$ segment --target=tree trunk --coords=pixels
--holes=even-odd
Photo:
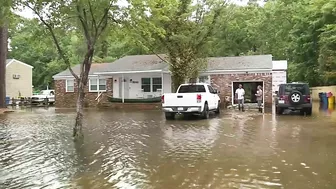
[[[89,72],[91,67],[92,59],[94,53],[94,49],[90,44],[89,47],[84,59],[80,68],[81,72],[79,79],[77,81],[78,90],[77,93],[77,99],[76,110],[77,114],[74,128],[73,129],[73,136],[75,140],[83,138],[82,128],[83,120],[83,112],[84,104],[85,92],[85,88],[87,84]]]
[[[86,85],[85,85],[83,76],[81,77],[77,83],[78,83],[77,99],[76,110],[76,114],[77,112],[76,118],[75,125],[73,129],[73,137],[76,139],[82,138],[83,137],[82,128],[83,118],[83,114],[84,100],[85,94],[84,90]]]
[[[4,25],[0,26],[0,108],[5,108],[7,107],[5,97],[6,99],[6,81],[5,83],[6,75],[6,65],[8,41],[8,28],[6,24],[2,24]]]
[[[185,82],[185,78],[180,76],[179,74],[174,74],[172,75],[173,87],[173,91],[176,91],[180,85],[184,83]]]

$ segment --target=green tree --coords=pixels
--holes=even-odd
[[[217,19],[221,12],[223,5],[215,1],[198,1],[194,6],[191,0],[184,1],[176,0],[172,1],[156,0],[130,0],[131,5],[129,11],[131,20],[129,25],[133,30],[134,39],[139,39],[138,42],[148,49],[147,50],[156,53],[154,48],[163,49],[167,54],[169,58],[159,57],[169,64],[172,75],[173,87],[175,89],[187,79],[198,76],[199,71],[203,70],[206,66],[204,58],[206,57],[206,43],[211,35]]]
[[[91,66],[97,42],[99,41],[110,21],[109,16],[116,16],[110,13],[116,13],[118,9],[113,6],[113,2],[109,1],[103,1],[99,0],[95,1],[86,0],[66,1],[62,0],[54,1],[46,1],[42,2],[37,0],[31,0],[27,1],[22,1],[23,5],[30,8],[39,18],[39,19],[45,26],[48,30],[59,54],[62,60],[74,77],[77,83],[78,88],[77,93],[77,113],[75,125],[73,131],[73,135],[75,139],[82,138],[83,107],[84,103],[85,94],[84,90],[87,84],[88,76]],[[71,58],[66,48],[61,46],[62,37],[56,35],[61,33],[63,37],[64,35],[75,33],[80,44],[76,50],[79,51],[81,62],[79,75],[73,72],[71,65]]]

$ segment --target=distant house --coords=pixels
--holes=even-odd
[[[156,55],[134,55],[121,58],[112,63],[93,64],[89,76],[89,82],[86,91],[86,101],[88,106],[97,104],[96,100],[99,93],[103,93],[115,98],[128,99],[136,99],[158,97],[165,93],[172,92],[172,85],[171,74],[169,70],[169,65]],[[233,99],[234,93],[239,84],[243,84],[246,92],[246,102],[256,102],[255,96],[257,85],[261,85],[264,89],[265,103],[272,103],[272,55],[256,55],[254,56],[226,57],[215,57],[207,58],[208,64],[207,69],[201,73],[197,81],[211,84],[221,92],[220,95],[223,100],[226,98]],[[55,81],[56,105],[60,107],[74,106],[76,97],[74,92],[77,90],[76,82],[68,69],[52,77]],[[79,65],[75,65],[73,69],[75,73],[79,73]],[[164,54],[159,56],[165,58]],[[236,102],[232,101],[233,105]]]
[[[27,64],[17,60],[13,59],[7,59],[6,62],[6,96],[10,97],[11,98],[16,98],[20,96],[21,94],[21,97],[31,97],[32,95],[33,86],[32,79],[32,72],[33,66]]]

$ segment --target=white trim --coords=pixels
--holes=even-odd
[[[94,74],[99,75],[103,75],[118,74],[123,74],[138,73],[152,73],[157,72],[161,73],[163,71],[161,70],[149,70],[147,71],[127,71],[111,72],[94,72]]]
[[[6,68],[11,64],[14,62],[24,65],[31,68],[35,68],[34,67],[28,64],[27,64],[15,59],[11,59],[11,60],[7,65],[6,63]]]
[[[268,69],[248,69],[232,70],[215,70],[205,71],[200,74],[205,73],[226,73],[231,74],[232,72],[241,73],[247,73],[245,72],[252,73],[268,72],[272,72],[272,69],[270,68]]]
[[[124,79],[125,81],[124,74],[122,74],[122,103],[124,103],[125,95],[124,97],[125,87],[125,83]]]
[[[72,79],[66,79],[65,82],[66,80],[65,87],[66,92],[74,92],[75,90],[75,82],[73,78],[72,82],[73,80],[73,91],[68,91],[68,81]]]
[[[98,78],[89,78],[89,92],[106,92],[107,90],[107,82],[106,78],[100,78],[96,77]],[[99,80],[105,80],[105,90],[99,90],[99,84],[100,86]],[[91,80],[96,80],[97,82],[96,87],[97,85],[97,90],[91,90]]]
[[[75,79],[72,75],[70,76],[53,76],[52,78],[55,80],[62,80],[71,79],[71,78]],[[99,76],[100,78],[105,79],[112,78],[112,76]],[[98,75],[90,75],[87,77],[92,78],[98,78]]]
[[[162,85],[161,89],[162,87],[161,92],[163,95],[164,91],[164,74],[165,73],[161,72],[161,85]]]
[[[263,105],[264,103],[264,96],[265,94],[264,89],[265,81],[261,80],[240,80],[238,81],[232,81],[231,84],[232,88],[231,86],[232,90],[231,101],[232,106],[237,104],[234,103],[235,99],[235,94],[234,90],[233,83],[241,83],[239,82],[243,83],[246,82],[244,83],[261,82],[263,83],[263,89],[262,87],[263,93]],[[245,105],[245,102],[244,103]]]

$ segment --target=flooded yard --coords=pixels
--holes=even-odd
[[[336,188],[336,112],[319,110],[316,106],[312,117],[307,117],[296,115],[289,115],[277,116],[270,114],[262,115],[252,111],[241,112],[235,111],[224,112],[219,116],[212,117],[208,120],[182,120],[166,121],[162,113],[158,111],[126,112],[108,110],[104,111],[86,111],[84,132],[85,138],[83,143],[74,143],[71,136],[75,113],[71,111],[39,108],[4,115],[0,115],[0,188],[12,189],[39,188],[79,188],[88,189],[95,188],[99,189],[110,188],[157,188],[164,189],[195,188],[293,188],[297,189],[320,188]]]

